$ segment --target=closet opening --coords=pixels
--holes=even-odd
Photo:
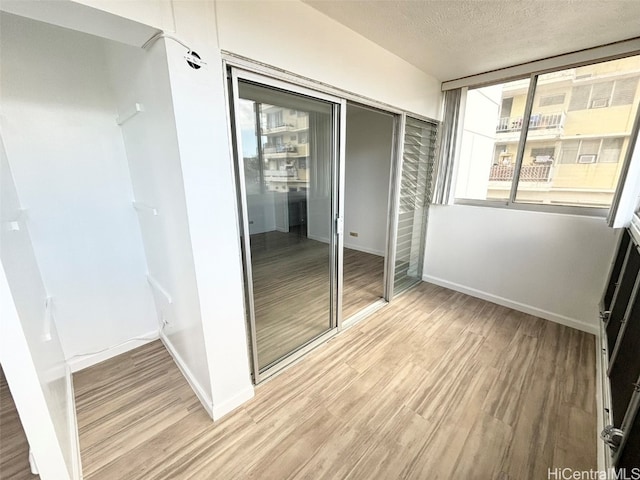
[[[97,472],[117,456],[118,449],[132,448],[152,438],[161,422],[176,421],[202,406],[212,416],[211,383],[193,257],[165,40],[159,40],[146,49],[12,14],[1,13],[2,71],[2,262],[22,329],[30,346],[47,409],[70,477],[79,476],[78,449],[85,477]],[[20,359],[12,350],[3,355],[3,364],[10,386]],[[23,421],[28,439],[41,434]],[[172,395],[168,403],[158,404],[159,393]],[[185,75],[199,73],[184,62]],[[148,27],[141,26],[143,39]]]

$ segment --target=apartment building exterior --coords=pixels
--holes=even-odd
[[[569,69],[540,76],[533,101],[518,186],[518,200],[537,203],[605,206],[610,204],[620,175],[640,96],[640,57],[630,57],[625,59]],[[503,84],[495,135],[495,148],[488,181],[487,199],[509,199],[529,86],[529,79]]]
[[[274,192],[289,192],[302,191],[308,189],[309,125],[309,113],[298,110],[263,104],[256,104],[260,112],[260,131],[256,134],[260,137],[258,155],[245,158],[245,168],[253,169],[258,182],[264,184],[264,190]],[[262,156],[262,163],[258,158]]]

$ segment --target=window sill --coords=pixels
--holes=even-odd
[[[541,204],[513,203],[505,201],[479,200],[465,199],[455,199],[453,204],[458,205],[498,208],[523,211],[580,216],[585,216],[601,218],[606,218],[610,208],[604,208],[580,206],[553,205]]]

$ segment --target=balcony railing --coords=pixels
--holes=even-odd
[[[288,130],[295,127],[293,124],[289,123],[267,123],[266,127],[263,129],[265,133],[270,133],[284,131]]]
[[[271,177],[282,178],[295,177],[297,172],[293,169],[287,169],[285,170],[265,170],[264,175],[265,173],[265,177]]]
[[[565,112],[555,112],[557,113],[539,114],[539,113],[530,115],[529,130],[544,129],[560,129],[564,127],[565,117]],[[520,117],[501,117],[496,128],[496,133],[513,132],[519,131],[522,129],[523,117],[519,116]]]
[[[263,132],[268,134],[273,133],[277,133],[285,131],[291,131],[303,129],[308,129],[308,117],[301,117],[296,119],[292,124],[291,122],[271,123],[263,124]]]
[[[280,153],[297,153],[297,148],[295,145],[287,144],[263,144],[263,153],[267,154]]]
[[[551,176],[552,166],[551,164],[547,165],[522,165],[520,172],[520,181],[549,181]],[[489,181],[511,181],[514,174],[514,165],[493,165],[490,172]]]

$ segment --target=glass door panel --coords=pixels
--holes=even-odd
[[[334,225],[334,200],[336,141],[336,109],[333,103],[243,80],[237,79],[237,96],[234,103],[240,184],[244,227],[245,267],[254,345],[254,369],[258,374],[335,327],[336,283],[335,278],[336,248]]]

